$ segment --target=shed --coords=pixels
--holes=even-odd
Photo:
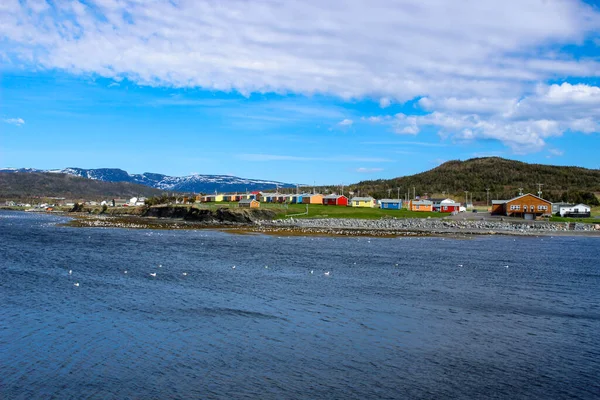
[[[348,206],[348,199],[346,196],[342,195],[338,195],[332,194],[333,195],[324,196],[323,199],[323,205]]]
[[[411,200],[408,207],[410,211],[428,212],[429,210],[429,212],[433,211],[433,202],[429,200]]]
[[[238,207],[245,208],[259,208],[261,203],[254,199],[243,199],[238,202]]]
[[[353,197],[350,201],[350,206],[355,207],[362,207],[371,208],[375,206],[376,202],[374,198],[369,196],[370,197]]]
[[[304,194],[302,198],[302,203],[305,204],[323,204],[323,195],[319,194]]]
[[[400,199],[382,199],[380,200],[379,201],[381,210],[382,209],[394,209],[398,210],[402,209],[402,200]]]

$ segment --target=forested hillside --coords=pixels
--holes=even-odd
[[[349,190],[363,194],[369,194],[379,198],[388,196],[388,189],[392,189],[392,194],[396,194],[399,187],[402,194],[414,188],[417,195],[452,195],[458,199],[464,199],[466,191],[473,195],[473,201],[486,201],[486,189],[489,189],[491,199],[501,199],[510,198],[518,194],[520,187],[526,193],[538,193],[538,183],[542,184],[543,197],[553,201],[564,200],[572,202],[581,201],[591,203],[598,202],[591,193],[600,191],[600,170],[575,167],[569,167],[532,164],[495,157],[469,159],[465,161],[449,161],[431,170],[415,175],[386,180],[363,181],[349,187]]]
[[[18,172],[14,173],[0,173],[0,199],[23,199],[35,197],[57,197],[91,199],[99,199],[123,197],[160,195],[163,191],[142,185],[120,182],[106,182],[78,177],[66,174],[50,173],[33,173]]]

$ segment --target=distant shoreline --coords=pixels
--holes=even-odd
[[[210,219],[204,220],[186,220],[182,218],[142,216],[138,215],[101,215],[75,213],[35,211],[41,213],[65,216],[73,219],[60,225],[74,227],[174,230],[217,230],[234,234],[260,234],[284,236],[325,236],[348,237],[358,236],[373,237],[425,237],[429,236],[463,238],[499,235],[524,237],[549,236],[600,237],[600,226],[594,224],[549,222],[529,222],[513,220],[499,222],[470,220],[459,221],[443,218],[421,219],[408,219],[384,218],[379,220],[322,218],[308,219],[265,220],[259,219],[245,222]]]
[[[138,229],[182,230],[196,230],[205,229],[218,230],[234,234],[261,234],[285,236],[334,236],[349,237],[356,236],[379,237],[414,237],[437,236],[466,238],[476,236],[488,236],[499,235],[524,237],[541,236],[579,236],[600,237],[600,230],[596,230],[594,226],[585,226],[580,230],[523,228],[527,226],[536,226],[519,222],[505,222],[504,225],[517,227],[512,229],[502,229],[498,223],[495,229],[478,227],[480,223],[476,221],[459,222],[444,228],[434,226],[448,222],[443,220],[371,220],[349,219],[341,220],[319,219],[257,221],[249,223],[229,222],[209,222],[187,221],[181,219],[129,216],[114,217],[110,216],[85,216],[69,214],[64,214],[74,218],[64,225],[74,227],[88,227]],[[569,224],[561,223],[544,223],[563,228]],[[405,227],[393,227],[396,222],[399,226],[408,225]]]

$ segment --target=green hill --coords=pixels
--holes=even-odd
[[[142,185],[123,182],[107,182],[83,178],[67,174],[49,173],[33,173],[15,172],[13,173],[0,173],[0,199],[23,199],[39,197],[62,197],[74,199],[100,200],[110,198],[129,198],[133,196],[158,196],[162,194],[161,190]]]
[[[349,190],[363,194],[369,194],[378,198],[388,197],[388,189],[392,189],[392,194],[396,195],[398,186],[402,196],[410,189],[411,197],[414,188],[417,195],[453,196],[459,200],[464,200],[466,190],[473,194],[473,200],[486,202],[487,198],[486,188],[490,188],[490,199],[504,199],[514,197],[521,187],[524,193],[538,193],[538,183],[542,184],[543,197],[553,201],[565,201],[594,203],[598,201],[592,192],[600,192],[600,170],[575,167],[569,167],[532,164],[495,157],[469,159],[465,161],[449,161],[431,170],[415,175],[386,180],[363,181],[350,186]]]

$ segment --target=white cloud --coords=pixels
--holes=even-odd
[[[357,168],[355,171],[359,173],[374,173],[383,171],[383,168],[373,168],[359,167],[361,168]]]
[[[228,0],[226,5],[210,1],[155,1],[150,3],[137,0],[43,1],[14,1],[0,1],[0,37],[4,37],[0,55],[17,65],[61,69],[75,73],[92,74],[118,79],[126,77],[140,84],[159,86],[200,87],[220,91],[235,90],[246,95],[265,92],[314,94],[323,93],[346,98],[379,98],[381,107],[421,96],[469,98],[503,97],[518,98],[533,85],[565,74],[584,77],[600,75],[599,63],[592,59],[580,59],[550,48],[548,44],[578,44],[600,30],[600,11],[579,0],[567,1],[523,0],[458,2],[410,0],[399,2],[373,0],[367,4],[359,0],[325,2],[313,0],[300,2]]]
[[[384,109],[390,106],[391,105],[391,101],[388,97],[384,97],[380,99],[379,102],[380,107]]]
[[[569,46],[596,39],[600,26],[600,10],[580,0],[563,1],[529,0],[447,2],[443,0],[372,0],[367,4],[358,0],[285,2],[269,0],[228,0],[226,5],[208,0],[186,1],[94,0],[84,1],[0,0],[0,59],[10,67],[38,69],[58,69],[77,74],[100,76],[119,81],[126,78],[143,85],[177,87],[199,87],[216,91],[236,91],[246,96],[256,93],[326,94],[346,99],[371,98],[382,108],[419,98],[417,105],[430,114],[370,117],[367,122],[384,124],[398,134],[417,135],[425,125],[439,130],[441,135],[459,140],[494,139],[519,152],[537,150],[545,146],[547,138],[573,131],[598,132],[600,88],[591,85],[563,83],[549,86],[545,82],[600,76],[600,62],[595,57],[569,53]],[[332,125],[345,115],[333,109],[335,116],[324,116]],[[348,128],[359,122],[344,118],[337,126]],[[255,117],[270,121],[280,117],[256,113]],[[315,106],[310,115],[315,118],[323,110]],[[297,110],[290,109],[288,115],[298,115]]]
[[[549,156],[548,154],[547,158],[551,158],[556,156],[560,156],[564,155],[564,151],[557,149],[548,149]]]
[[[25,122],[22,118],[10,118],[2,120],[6,123],[11,124],[17,126],[21,126],[26,123]]]
[[[548,138],[560,136],[569,131],[588,133],[600,132],[600,87],[582,84],[574,85],[565,82],[559,85],[538,85],[533,93],[520,99],[514,98],[441,98],[435,99],[425,98],[419,99],[419,105],[433,112],[423,115],[413,115],[397,114],[390,119],[391,116],[380,116],[360,119],[362,120],[391,126],[397,134],[417,134],[426,126],[436,128],[442,137],[463,140],[491,139],[500,141],[511,148],[514,152],[521,153],[540,150],[545,146]]]

